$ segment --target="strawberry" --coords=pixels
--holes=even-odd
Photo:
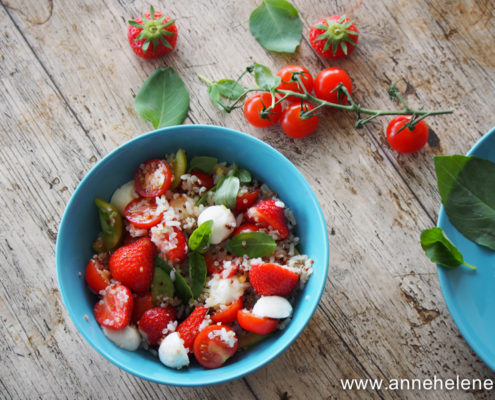
[[[201,324],[205,318],[208,310],[205,306],[199,305],[193,311],[183,322],[179,324],[176,330],[179,334],[181,338],[184,342],[184,347],[188,349],[191,354],[193,350],[193,344],[195,339],[199,332],[199,328]]]
[[[156,250],[155,246],[148,237],[144,237],[128,245],[118,248],[111,256],[109,262],[109,266],[113,279],[127,286],[133,291],[137,293],[143,293],[148,291],[152,281],[154,265],[154,257]]]
[[[177,28],[174,20],[167,16],[163,16],[161,12],[157,11],[151,6],[150,11],[144,14],[143,18],[139,17],[133,20],[129,21],[128,34],[129,43],[134,52],[139,56],[146,59],[156,58],[168,53],[175,48],[177,39]]]
[[[88,285],[95,293],[98,293],[106,288],[110,284],[111,274],[104,262],[100,259],[94,256],[89,262],[86,268],[85,273],[85,278]]]
[[[254,189],[254,190],[246,193],[240,196],[237,196],[234,211],[241,212],[246,210],[253,205],[256,201],[258,197],[259,193],[259,189]]]
[[[106,288],[102,297],[98,303],[97,302],[94,308],[94,314],[95,318],[100,325],[116,330],[124,328],[130,322],[133,306],[133,299],[131,291],[126,286],[118,284],[112,284]]]
[[[142,294],[134,294],[133,299],[134,303],[133,310],[131,318],[131,323],[137,323],[142,316],[145,312],[153,307],[153,300],[151,292],[147,292]]]
[[[150,346],[157,346],[166,333],[168,324],[176,319],[176,314],[175,310],[171,305],[165,308],[159,307],[152,308],[148,310],[143,314],[138,323],[138,327]]]
[[[269,200],[261,200],[246,211],[246,216],[250,222],[257,223],[266,228],[276,230],[279,234],[281,239],[286,239],[289,235],[289,231],[285,217],[283,205],[280,206],[281,201]]]
[[[297,274],[279,265],[268,263],[260,263],[252,266],[249,272],[249,281],[257,293],[263,296],[270,296],[274,295],[279,296],[287,296],[294,290],[297,285],[299,278]]]

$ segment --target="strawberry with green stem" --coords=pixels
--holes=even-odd
[[[177,28],[174,20],[167,16],[163,16],[162,12],[156,11],[151,5],[150,10],[141,17],[128,21],[129,25],[128,30],[128,37],[129,43],[134,52],[139,56],[146,59],[150,59],[162,56],[170,52],[175,48],[177,39]]]
[[[344,15],[334,15],[322,19],[315,23],[310,29],[309,38],[311,44],[315,51],[324,57],[333,59],[340,58],[350,55],[356,46],[358,41],[359,34],[357,28],[349,18]]]

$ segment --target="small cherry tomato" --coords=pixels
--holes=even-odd
[[[168,165],[164,161],[157,159],[153,159],[147,161],[139,166],[135,174],[134,181],[136,190],[140,196],[149,198],[150,197],[155,197],[160,196],[168,190],[171,184],[173,175]]]
[[[172,240],[168,234],[166,239],[170,243],[174,243],[176,247],[172,247],[167,250],[166,253],[168,260],[175,264],[181,264],[187,258],[187,254],[188,248],[186,239],[184,235],[180,229],[174,226],[173,228],[175,236]]]
[[[253,205],[256,201],[258,197],[259,193],[259,188],[254,190],[246,193],[242,195],[237,197],[235,206],[234,211],[241,212],[246,210]]]
[[[217,311],[215,314],[211,315],[211,320],[215,323],[229,324],[235,321],[237,317],[237,312],[243,308],[243,304],[242,297],[239,297],[239,299],[235,301],[225,309]]]
[[[401,153],[412,153],[420,150],[426,143],[428,139],[428,125],[422,120],[416,123],[414,129],[410,130],[405,124],[410,121],[410,117],[408,116],[399,115],[391,120],[387,127],[386,134],[388,142],[393,149]]]
[[[321,19],[314,24],[310,29],[309,38],[310,44],[316,52],[324,57],[334,59],[344,57],[350,55],[356,46],[358,41],[359,35],[358,31],[354,23],[348,17],[337,15],[333,15],[326,18]]]
[[[304,119],[301,118],[301,112],[305,112],[313,110],[314,108],[309,102],[303,102],[302,105],[297,103],[291,104],[284,111],[280,123],[283,131],[289,136],[295,138],[302,138],[310,135],[317,129],[319,118],[316,114],[308,118]]]
[[[138,198],[133,200],[126,206],[124,214],[128,221],[132,223],[135,227],[143,229],[147,229],[152,227],[156,225],[161,221],[163,212],[162,214],[157,211],[157,206],[155,198]]]
[[[250,223],[246,224],[243,224],[238,227],[233,233],[232,236],[234,236],[241,233],[252,232],[257,232],[259,231],[259,227],[253,224],[248,224]]]
[[[133,306],[133,299],[131,291],[126,286],[119,284],[113,284],[106,288],[102,298],[96,304],[94,308],[94,315],[97,322],[101,325],[116,330],[124,328],[130,322]]]
[[[314,90],[317,97],[332,103],[339,104],[347,104],[347,98],[345,95],[339,102],[339,95],[337,90],[333,90],[339,85],[337,84],[342,83],[348,91],[351,96],[352,94],[352,83],[350,77],[344,70],[334,67],[323,69],[316,77],[314,84]]]
[[[207,191],[208,190],[210,189],[214,186],[214,182],[212,177],[208,174],[204,172],[198,171],[191,171],[191,173],[190,174],[198,178],[200,182],[199,181],[199,186],[205,187]]]
[[[237,350],[238,344],[238,340],[234,332],[230,327],[223,325],[210,325],[199,332],[194,341],[193,348],[196,360],[205,368],[217,368],[223,365],[225,361],[234,355]]]
[[[86,268],[85,273],[85,279],[89,287],[96,293],[98,293],[103,290],[110,284],[111,274],[108,268],[106,268],[100,260],[96,258],[92,258],[89,262]]]
[[[240,326],[247,331],[259,334],[267,334],[274,331],[278,324],[278,320],[270,318],[262,317],[258,317],[246,310],[239,310],[237,314],[237,320]]]
[[[300,77],[302,82],[308,93],[311,93],[313,89],[313,78],[310,72],[306,68],[296,65],[287,65],[278,71],[277,76],[281,77],[281,82],[277,88],[281,90],[289,90],[300,93],[304,93],[303,88],[299,85],[297,81],[292,80],[295,72]],[[286,100],[290,102],[295,101],[299,101],[300,99],[294,96],[289,96]]]
[[[265,92],[264,93],[256,94],[247,99],[244,105],[244,113],[245,117],[250,124],[256,127],[262,128],[271,126],[277,122],[280,118],[282,110],[281,104],[279,103],[271,110],[270,110],[266,116],[261,116],[260,113],[272,105],[272,94]],[[274,101],[278,100],[276,97]]]

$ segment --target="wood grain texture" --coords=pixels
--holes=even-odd
[[[416,399],[425,396],[423,391],[342,391],[341,378],[456,378],[495,378],[460,336],[443,302],[434,266],[423,255],[419,243],[419,230],[434,226],[440,202],[436,189],[432,155],[464,153],[494,124],[495,58],[495,3],[491,1],[335,1],[330,4],[314,0],[292,2],[301,13],[305,37],[311,25],[322,16],[345,12],[353,16],[362,34],[358,47],[350,58],[332,63],[315,55],[304,37],[295,55],[277,55],[264,51],[249,33],[248,18],[257,1],[219,3],[210,0],[155,4],[176,18],[179,31],[178,48],[167,57],[153,61],[139,60],[126,44],[126,20],[148,8],[147,2],[137,1],[1,0],[0,16],[1,150],[0,300],[0,398],[71,398],[304,399]],[[273,362],[243,379],[214,387],[180,388],[154,384],[125,373],[96,353],[78,333],[64,309],[57,287],[54,260],[56,234],[63,210],[77,184],[96,162],[118,145],[152,128],[133,110],[133,97],[147,76],[159,65],[170,65],[182,76],[191,94],[191,107],[186,123],[216,124],[242,130],[269,143],[288,157],[308,179],[322,206],[330,236],[331,262],[324,296],[311,322],[291,347]],[[353,115],[329,110],[323,113],[317,134],[298,142],[285,136],[278,127],[261,130],[248,126],[240,111],[224,116],[212,105],[197,73],[213,79],[236,76],[255,60],[275,70],[291,62],[304,65],[314,73],[332,64],[346,69],[354,81],[354,96],[361,104],[381,108],[397,107],[386,96],[387,85],[396,81],[409,104],[429,108],[455,108],[455,114],[430,119],[430,144],[417,155],[399,155],[388,147],[384,138],[385,119],[356,132]],[[491,399],[489,392],[428,391],[430,399]]]

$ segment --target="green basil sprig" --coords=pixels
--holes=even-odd
[[[426,255],[435,263],[450,268],[455,268],[464,265],[471,269],[476,270],[476,267],[465,262],[462,255],[452,242],[450,241],[441,228],[437,227],[421,231],[421,245]]]
[[[213,220],[208,220],[203,223],[197,228],[194,230],[189,238],[188,244],[191,251],[196,251],[201,254],[207,251],[210,244],[211,237],[212,233]]]
[[[227,242],[226,247],[229,252],[235,255],[241,256],[246,255],[252,258],[255,257],[263,257],[272,254],[276,247],[277,246],[275,240],[269,235],[263,232],[246,232],[235,235],[232,239]]]
[[[251,13],[249,21],[249,27],[252,34],[257,41],[267,50],[277,52],[294,53],[302,38],[302,23],[297,10],[292,4],[285,0],[263,0],[260,6]]]
[[[218,159],[214,157],[202,156],[197,156],[192,158],[190,162],[189,171],[195,170],[207,173],[210,173],[216,165],[218,163]]]
[[[193,251],[188,254],[189,264],[189,272],[191,285],[191,289],[193,297],[196,298],[200,296],[203,290],[206,283],[207,270],[205,261],[203,256],[197,252]]]
[[[138,114],[146,120],[151,122],[155,129],[167,126],[180,125],[186,118],[189,107],[190,98],[189,93],[179,75],[171,67],[159,67],[152,73],[144,83],[137,94],[134,102],[134,106]]]
[[[240,180],[236,176],[230,175],[225,178],[222,182],[220,186],[218,186],[215,192],[214,199],[215,204],[219,205],[223,205],[232,210],[236,205],[237,196],[240,186]]]

